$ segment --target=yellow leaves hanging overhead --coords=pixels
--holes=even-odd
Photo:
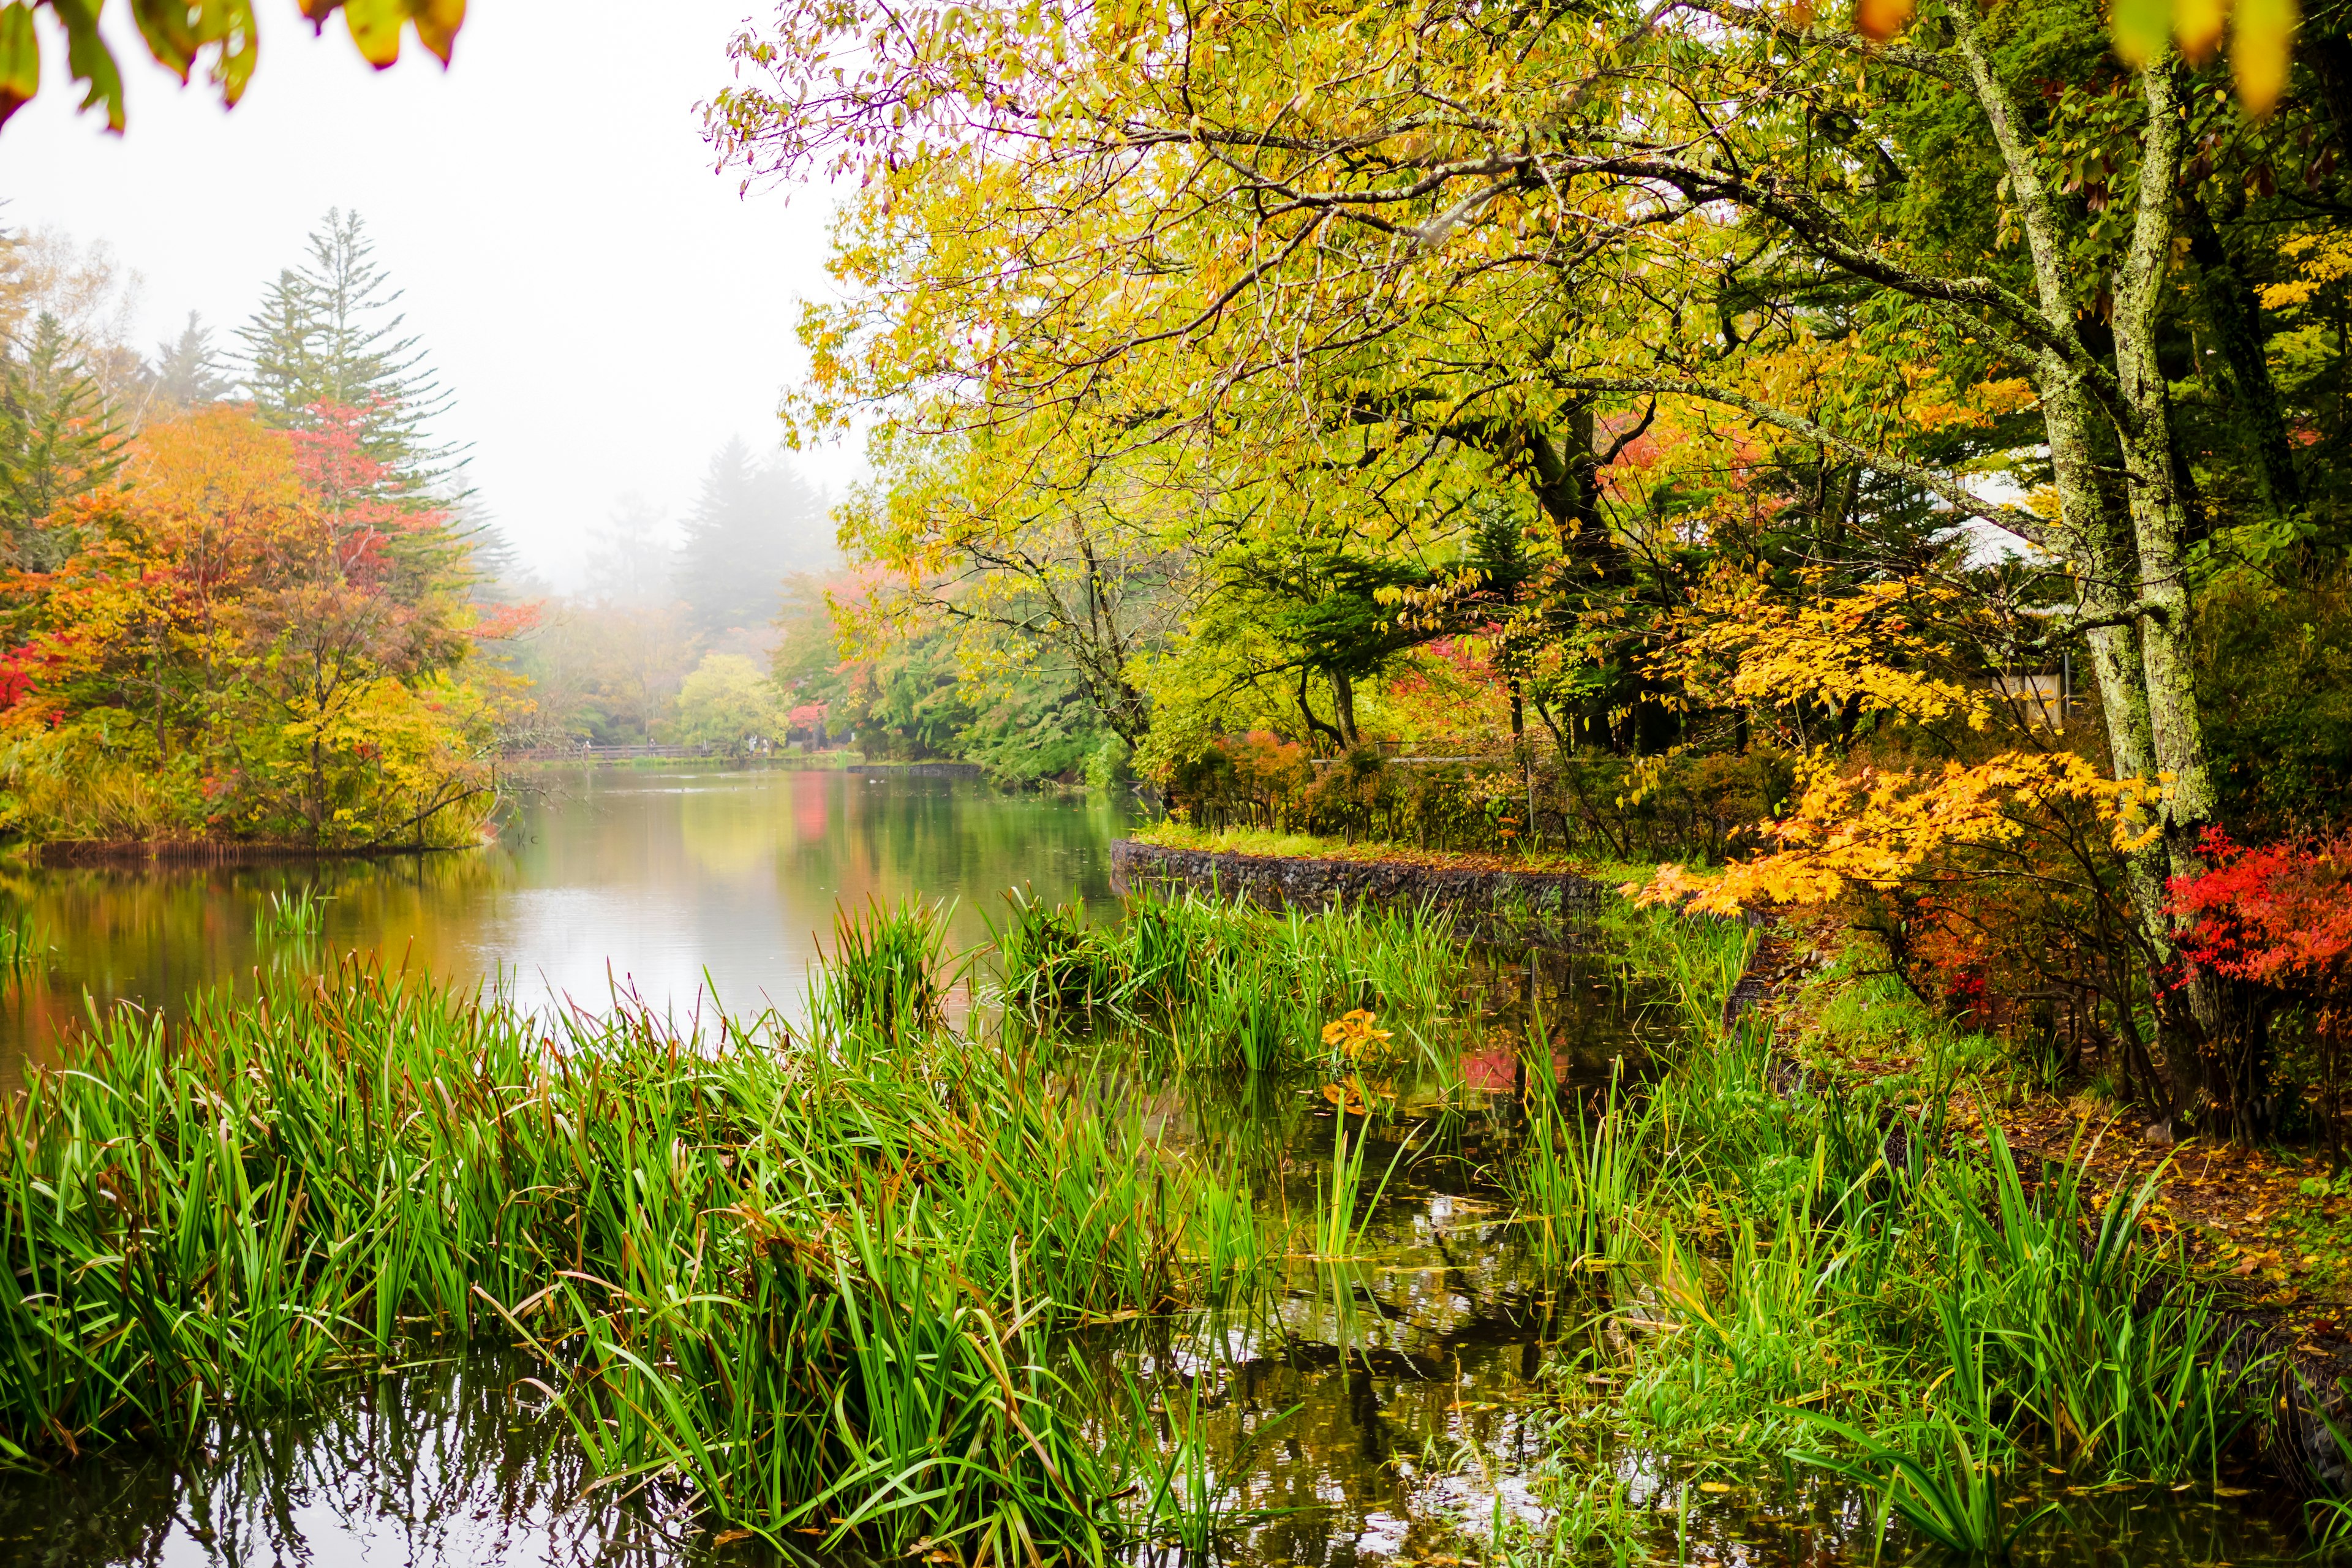
[[[43,58],[34,13],[46,7],[65,35],[67,69],[73,79],[87,85],[81,109],[104,108],[109,130],[121,132],[126,122],[125,91],[120,66],[99,24],[107,0],[14,0],[0,8],[0,125],[38,93]],[[126,0],[141,39],[152,58],[185,83],[205,55],[212,57],[207,77],[227,107],[239,102],[257,61],[257,31],[250,0]],[[362,56],[379,69],[397,61],[404,30],[413,25],[419,42],[446,67],[466,13],[466,0],[295,0],[300,15],[320,29],[339,10]]]
[[[2116,54],[2135,68],[2153,61],[2170,41],[2193,63],[2203,65],[2221,45],[2226,23],[2232,71],[2242,100],[2253,114],[2267,114],[2284,88],[2292,44],[2298,19],[2294,0],[2114,0],[2109,23]]]

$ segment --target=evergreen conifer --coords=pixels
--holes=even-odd
[[[0,353],[0,520],[9,563],[22,569],[44,570],[71,552],[73,541],[39,527],[60,502],[108,481],[123,462],[121,431],[76,343],[55,315],[43,310],[27,331]]]
[[[158,344],[152,376],[152,391],[158,413],[186,411],[229,398],[235,387],[210,328],[204,325],[199,314],[192,310],[178,339]]]
[[[245,384],[266,419],[283,426],[305,426],[320,403],[361,411],[360,448],[391,468],[414,490],[449,477],[463,460],[461,452],[431,444],[425,427],[449,407],[453,396],[440,387],[417,337],[404,334],[404,316],[395,309],[402,296],[374,258],[362,219],[357,213],[332,208],[310,240],[310,260],[302,268],[281,271],[252,318],[237,331],[245,351]]]
[[[781,458],[759,462],[740,437],[732,439],[711,458],[698,500],[688,517],[674,574],[676,595],[689,606],[694,626],[706,634],[769,626],[782,606],[785,575],[825,564],[832,554],[824,526],[825,500]]]

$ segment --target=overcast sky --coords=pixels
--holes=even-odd
[[[776,396],[804,363],[793,335],[798,300],[830,289],[822,268],[829,209],[821,192],[737,194],[736,175],[714,173],[694,106],[730,79],[724,44],[756,0],[473,0],[448,72],[413,45],[381,75],[361,62],[339,20],[315,40],[289,0],[263,0],[261,62],[244,101],[226,114],[201,81],[184,91],[126,36],[120,6],[108,9],[129,87],[128,134],[106,135],[100,115],[78,115],[53,37],[40,97],[0,130],[0,216],[19,229],[56,225],[80,240],[103,237],[143,279],[142,342],[172,336],[193,308],[226,341],[278,269],[302,260],[305,237],[331,205],[359,210],[455,405],[442,435],[474,446],[470,481],[522,559],[562,587],[575,584],[584,540],[630,491],[677,513],[689,502],[707,457],[732,434],[772,448]],[[858,470],[854,449],[803,455],[803,472],[837,492]]]

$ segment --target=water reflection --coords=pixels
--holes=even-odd
[[[37,978],[9,984],[0,1008],[0,1088],[15,1079],[25,1054],[47,1057],[88,1007],[126,1002],[172,1011],[202,988],[250,984],[257,966],[358,949],[457,983],[501,982],[534,1005],[554,996],[602,1006],[616,985],[683,1017],[714,993],[730,1009],[796,1008],[810,961],[837,907],[914,896],[956,899],[955,941],[979,942],[1005,888],[1027,882],[1046,897],[1108,898],[1108,844],[1123,827],[1122,807],[1109,800],[1007,795],[963,780],[813,771],[667,773],[583,769],[562,772],[485,849],[419,858],[229,868],[11,868],[0,872],[0,907],[28,911],[47,960]],[[326,900],[315,937],[256,930],[270,892],[305,887]]]

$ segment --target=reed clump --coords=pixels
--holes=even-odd
[[[1193,1293],[1181,1260],[1210,1255],[1223,1281],[1248,1274],[1269,1247],[1215,1173],[1147,1139],[1135,1109],[1062,1093],[1025,1033],[944,1026],[937,911],[875,910],[844,928],[832,975],[814,984],[808,1026],[790,1031],[772,1017],[688,1037],[642,1009],[550,1018],[348,965],[318,978],[267,977],[257,1003],[207,1005],[178,1029],[126,1011],[103,1017],[70,1070],[35,1072],[0,1133],[0,1456],[43,1463],[126,1438],[190,1442],[220,1410],[299,1405],[341,1373],[384,1365],[418,1340],[486,1338],[529,1346],[543,1363],[534,1390],[572,1423],[603,1484],[685,1497],[708,1516],[781,1540],[896,1554],[926,1537],[976,1563],[1099,1561],[1151,1523],[1113,1500],[1150,1495],[1157,1457],[1080,1435],[1094,1396],[1055,1339],[1072,1322],[1166,1307]]]
[[[1433,908],[1392,910],[1352,904],[1321,910],[1267,910],[1247,901],[1190,891],[1174,897],[1143,896],[1130,900],[1120,921],[1088,922],[1082,902],[1045,906],[1016,891],[1008,921],[995,929],[999,996],[1009,1012],[1036,1027],[1111,1026],[1145,1037],[1139,1043],[1176,1067],[1279,1075],[1328,1063],[1324,1025],[1351,1009],[1375,1012],[1402,1038],[1397,1054],[1449,1065],[1456,1055],[1436,1031],[1450,1016],[1465,963],[1447,916]]]

